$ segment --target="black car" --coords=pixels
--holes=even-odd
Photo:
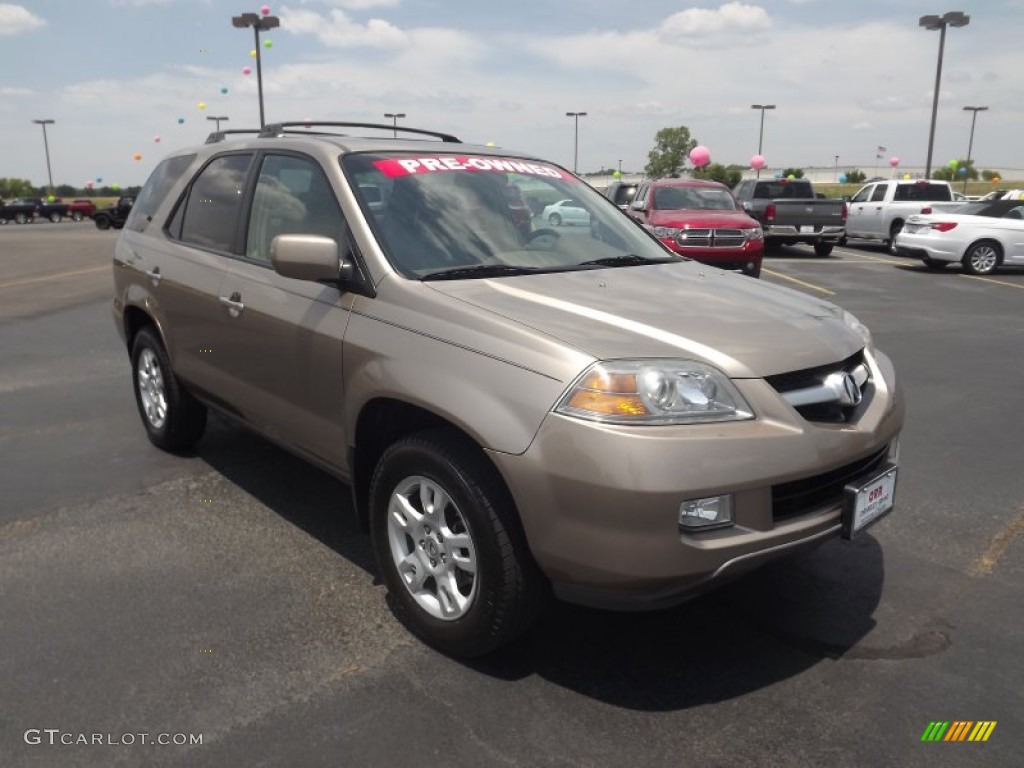
[[[604,191],[604,196],[613,201],[621,210],[626,210],[636,194],[639,185],[635,183],[616,181],[610,184]]]

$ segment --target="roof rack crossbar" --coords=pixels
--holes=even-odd
[[[313,121],[300,121],[269,124],[259,133],[260,138],[272,137],[283,133],[286,129],[328,126],[333,127],[368,128],[430,136],[448,143],[462,143],[458,138],[450,134],[427,130],[384,124],[353,122]]]
[[[217,143],[225,140],[226,136],[230,134],[260,134],[260,129],[226,129],[221,131],[216,131],[209,134],[205,142],[207,144]]]

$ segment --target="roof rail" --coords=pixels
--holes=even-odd
[[[207,144],[217,143],[225,140],[227,135],[232,134],[260,134],[260,129],[226,129],[222,131],[216,131],[209,134],[205,142]]]
[[[368,128],[430,136],[448,143],[462,143],[458,138],[450,134],[426,130],[383,124],[354,122],[312,121],[299,121],[268,124],[259,134],[260,138],[268,138],[278,136],[288,131],[288,129],[328,126],[337,127]]]

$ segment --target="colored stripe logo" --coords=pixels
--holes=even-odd
[[[939,741],[956,742],[970,741],[975,742],[984,742],[988,740],[997,724],[997,721],[931,721],[920,738],[922,742],[935,742]]]

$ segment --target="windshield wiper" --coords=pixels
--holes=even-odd
[[[633,254],[618,255],[620,256],[607,257],[581,262],[578,266],[625,266],[660,263],[665,263],[677,260],[673,258],[654,259]]]
[[[480,264],[471,266],[451,268],[426,274],[421,277],[421,281],[434,280],[446,280],[468,278],[479,278],[495,276],[505,276],[531,274],[550,270],[534,267],[518,266],[503,264]]]

